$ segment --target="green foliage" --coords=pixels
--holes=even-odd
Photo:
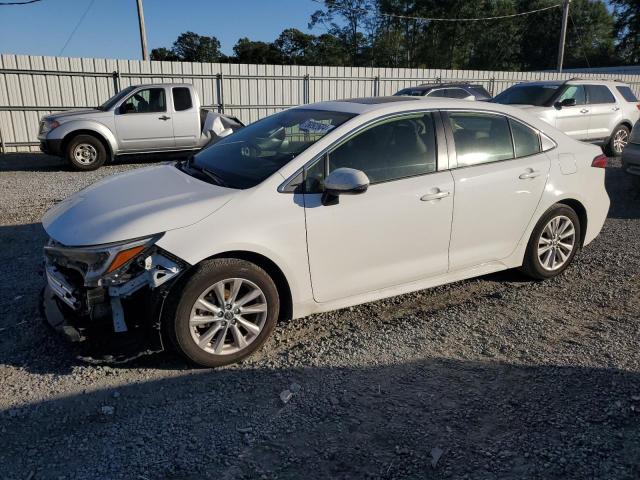
[[[253,41],[248,38],[240,38],[233,49],[235,55],[226,59],[220,52],[220,44],[215,37],[203,37],[189,31],[180,35],[171,49],[157,48],[152,51],[152,60],[223,61],[266,64],[328,65],[491,70],[535,70],[556,68],[562,9],[557,7],[530,15],[470,22],[443,22],[424,20],[424,18],[473,18],[506,16],[557,5],[559,0],[317,0],[321,7],[310,18],[309,29],[321,30],[318,35],[305,33],[295,28],[286,29],[272,42]],[[571,0],[564,67],[601,66],[640,62],[640,0],[610,0],[611,12],[604,0]]]

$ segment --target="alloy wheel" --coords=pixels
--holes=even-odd
[[[267,318],[268,306],[264,292],[254,283],[246,279],[238,278],[230,278],[218,282],[206,289],[198,298],[192,308],[189,321],[189,327],[192,339],[199,348],[210,354],[219,355],[229,355],[244,349],[258,337],[263,328]]]
[[[542,231],[538,243],[538,249],[537,253],[540,264],[545,270],[550,271],[558,270],[565,265],[575,247],[576,241],[576,231],[572,220],[566,216],[562,215],[551,218]]]
[[[96,161],[98,154],[97,150],[93,145],[86,143],[81,143],[74,147],[73,155],[76,161],[81,164],[85,165],[89,165]]]
[[[619,129],[616,133],[614,137],[613,142],[614,151],[618,154],[622,153],[623,150],[627,144],[629,135],[627,131],[623,129]]]

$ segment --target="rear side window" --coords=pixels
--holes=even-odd
[[[449,112],[448,117],[454,138],[458,167],[469,166],[514,158],[513,145],[508,120],[503,116],[483,113],[461,112]]]
[[[615,98],[611,92],[606,86],[600,85],[587,85],[586,88],[587,92],[588,100],[590,104],[602,104],[615,103]]]
[[[630,88],[631,87],[623,86],[617,86],[616,88],[618,91],[627,102],[638,102],[638,100],[636,96]]]
[[[460,88],[450,88],[446,90],[446,95],[448,98],[463,99],[469,97],[471,94]]]
[[[192,108],[192,101],[190,93],[189,88],[183,87],[177,87],[172,89],[173,95],[173,99],[175,111],[183,111]]]
[[[491,95],[483,86],[479,85],[474,85],[469,88],[469,90],[473,93],[480,99],[486,99],[491,98]]]
[[[510,119],[511,130],[512,132],[515,150],[515,157],[522,157],[536,154],[541,151],[540,141],[538,133],[529,127],[517,121]]]

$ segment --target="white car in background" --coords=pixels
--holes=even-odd
[[[604,185],[606,158],[597,147],[575,141],[538,118],[518,109],[491,103],[444,99],[426,102],[410,97],[379,97],[319,103],[292,108],[255,122],[181,163],[161,165],[112,176],[64,200],[48,212],[42,222],[51,239],[45,250],[48,284],[44,300],[48,322],[77,340],[111,330],[120,334],[150,326],[149,335],[160,333],[191,361],[206,366],[218,366],[241,360],[263,344],[279,319],[301,317],[516,267],[535,279],[556,277],[568,267],[578,250],[598,236],[610,205]]]

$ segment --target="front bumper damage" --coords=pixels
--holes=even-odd
[[[164,350],[161,326],[161,320],[164,303],[171,287],[189,265],[154,246],[133,262],[127,269],[135,271],[127,276],[127,281],[116,285],[104,285],[92,281],[88,286],[84,280],[82,268],[72,262],[45,254],[45,273],[47,282],[43,292],[42,311],[47,323],[56,331],[72,342],[78,343],[81,351],[80,358],[87,361],[117,363],[128,361],[145,354],[155,353]]]

